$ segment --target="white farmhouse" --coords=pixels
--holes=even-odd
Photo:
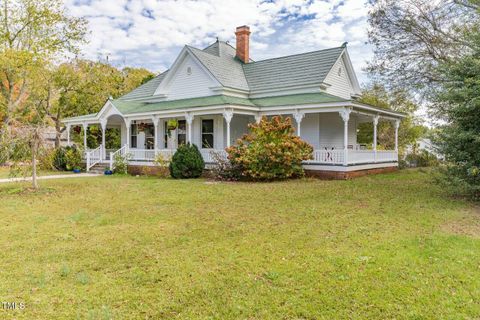
[[[314,159],[303,164],[306,169],[319,175],[338,177],[395,169],[398,164],[397,147],[392,150],[376,150],[376,127],[379,121],[390,121],[397,128],[404,114],[356,102],[361,92],[345,43],[339,47],[257,61],[250,59],[249,44],[250,27],[242,26],[236,29],[236,48],[225,42],[218,41],[203,49],[185,46],[181,51],[170,69],[118,99],[109,99],[98,113],[63,120],[69,132],[72,126],[84,126],[84,143],[86,148],[87,170],[99,163],[108,163],[112,153],[131,153],[130,166],[151,166],[157,154],[171,155],[179,144],[189,142],[197,145],[207,163],[212,162],[211,150],[222,151],[247,132],[249,123],[260,120],[262,116],[283,115],[293,117],[298,135],[314,147]],[[103,132],[110,127],[120,129],[122,147],[118,150],[105,150],[104,143],[94,150],[87,149],[86,136],[87,126],[96,124],[101,126]],[[374,122],[374,143],[372,149],[366,150],[357,143],[357,126],[363,122]],[[172,118],[178,122],[177,128],[171,130],[167,124]],[[397,130],[394,139],[397,145]]]

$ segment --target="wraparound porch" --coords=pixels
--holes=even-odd
[[[225,149],[248,131],[248,124],[260,120],[262,116],[273,116],[278,114],[292,118],[297,134],[314,147],[313,159],[305,162],[308,167],[320,165],[333,169],[344,170],[348,167],[371,164],[381,164],[396,163],[398,159],[398,134],[399,118],[384,114],[364,111],[346,107],[291,109],[257,112],[229,107],[195,112],[178,112],[173,114],[127,117],[115,113],[111,114],[106,113],[93,120],[85,120],[80,123],[67,123],[67,136],[70,144],[70,128],[74,125],[81,125],[84,129],[85,160],[88,168],[96,163],[111,163],[115,153],[121,153],[128,156],[130,162],[145,165],[151,165],[159,154],[167,158],[172,156],[179,144],[189,142],[197,144],[206,163],[213,163],[213,153],[226,156]],[[377,150],[377,124],[382,120],[391,122],[395,129],[395,150]],[[120,128],[122,148],[116,150],[108,150],[104,148],[105,132],[108,127]],[[358,124],[370,121],[373,125],[373,141],[371,145],[357,143]],[[87,143],[87,130],[90,125],[100,125],[102,132],[102,143],[95,149],[89,149]],[[178,124],[174,129],[169,127],[168,120],[175,120]]]

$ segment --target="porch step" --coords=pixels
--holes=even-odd
[[[91,169],[90,167],[89,173],[98,174],[104,174],[105,170],[107,170],[109,168],[109,164],[103,163],[96,163]]]

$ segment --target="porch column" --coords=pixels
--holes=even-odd
[[[106,119],[102,119],[100,122],[102,133],[102,142],[101,155],[101,159],[104,160],[106,159],[106,154],[105,141],[105,137],[107,121]]]
[[[344,122],[344,162],[344,166],[348,166],[348,124],[351,111],[351,109],[347,108],[342,109],[339,113],[341,117]]]
[[[69,124],[66,125],[67,137],[67,145],[70,146],[70,137],[71,125]]]
[[[195,116],[190,113],[186,113],[185,116],[187,127],[187,135],[188,139],[187,142],[191,144],[192,144],[192,126],[194,117]]]
[[[394,123],[395,133],[395,150],[398,154],[398,133],[400,122],[401,121],[397,119],[397,121],[396,119]]]
[[[227,126],[227,147],[230,147],[231,144],[230,139],[230,123],[233,117],[233,111],[231,110],[226,110],[223,112],[223,116],[226,122]]]
[[[294,114],[294,117],[297,124],[297,136],[301,137],[301,122],[305,116],[305,114],[301,112],[296,111]]]
[[[125,121],[126,129],[126,140],[127,152],[129,152],[130,146],[130,139],[131,139],[130,135],[131,119],[125,118],[124,121]]]
[[[374,131],[373,140],[374,160],[375,163],[377,159],[377,127],[379,119],[379,116],[377,115],[376,114],[373,118],[373,127]]]
[[[154,127],[154,151],[155,155],[157,154],[158,146],[158,130],[159,120],[158,116],[154,116],[153,115],[152,120]]]
[[[83,125],[84,137],[84,149],[86,152],[87,148],[87,136],[88,124],[86,123],[81,124]]]
[[[263,116],[259,114],[258,114],[253,117],[255,117],[255,121],[258,125],[259,124]]]

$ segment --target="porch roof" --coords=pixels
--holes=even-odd
[[[362,105],[353,100],[348,100],[322,92],[318,93],[312,93],[296,94],[258,98],[252,98],[250,99],[224,95],[220,95],[174,100],[170,100],[152,103],[137,101],[131,101],[116,99],[110,101],[122,115],[136,114],[143,113],[192,108],[214,106],[244,106],[258,108],[258,111],[279,107],[292,106],[292,107],[313,104],[338,103],[354,103],[358,105]],[[63,119],[68,122],[72,122],[93,120],[97,119],[98,114],[91,114]],[[381,109],[369,106],[380,111]]]

